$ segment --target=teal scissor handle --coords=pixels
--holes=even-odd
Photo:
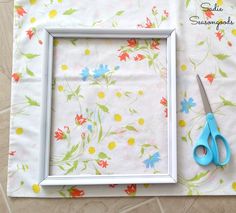
[[[230,149],[229,144],[225,138],[218,130],[217,124],[214,116],[212,113],[208,113],[206,117],[207,122],[210,129],[212,140],[210,146],[213,153],[213,161],[216,166],[223,166],[227,164],[230,161],[231,153]],[[220,160],[220,153],[218,147],[218,142],[216,141],[220,141],[223,143],[225,150],[226,155],[224,160],[223,161],[222,163]]]
[[[194,145],[193,154],[194,158],[197,163],[204,166],[208,165],[212,162],[217,166],[223,166],[227,164],[230,161],[231,153],[229,145],[227,141],[221,134],[218,130],[216,121],[213,114],[209,112],[206,116],[206,124],[195,146]],[[226,156],[222,163],[220,160],[220,155],[217,141],[220,140],[223,144],[225,149],[226,155]],[[201,147],[206,149],[206,154],[203,156],[199,156],[197,153],[197,149]],[[210,144],[208,143],[208,139],[210,136],[212,140]]]
[[[193,149],[193,156],[195,161],[200,165],[205,166],[210,164],[213,160],[213,153],[208,143],[208,139],[210,134],[210,130],[208,124],[209,123],[206,123],[204,128]],[[205,153],[207,153],[203,156],[200,156],[197,154],[197,150],[200,148],[205,149]]]

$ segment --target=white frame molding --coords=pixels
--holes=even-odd
[[[70,185],[86,185],[109,184],[125,184],[134,183],[138,184],[145,183],[177,183],[177,145],[176,122],[176,35],[174,29],[111,29],[78,29],[56,28],[45,28],[44,51],[44,57],[42,81],[42,98],[41,131],[39,164],[40,172],[39,183],[43,186]],[[141,38],[145,39],[152,38],[163,38],[167,39],[167,89],[168,111],[168,174],[151,174],[101,175],[71,175],[49,176],[49,169],[50,147],[51,123],[51,107],[52,91],[51,87],[52,83],[53,51],[53,38]]]

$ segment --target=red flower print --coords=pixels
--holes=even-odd
[[[162,106],[167,106],[167,99],[163,97],[162,98],[160,102],[160,104],[164,105]]]
[[[34,31],[31,29],[30,29],[26,31],[26,33],[30,40],[33,36],[34,34]]]
[[[41,46],[43,44],[42,40],[38,40],[38,42]]]
[[[164,10],[164,16],[167,17],[169,16],[169,14],[167,10]]]
[[[80,115],[77,114],[75,118],[75,123],[78,125],[84,125],[82,124],[86,123],[87,119],[86,121],[86,118],[83,118],[82,114]]]
[[[232,44],[230,41],[229,41],[227,42],[228,46],[230,46],[231,48]]]
[[[70,195],[72,198],[76,198],[84,196],[85,193],[84,190],[81,190],[75,187],[72,187],[72,188],[68,190],[70,194]]]
[[[160,42],[159,44],[158,40],[152,40],[151,45],[151,49],[158,49],[159,51],[159,46]]]
[[[223,37],[223,35],[221,31],[219,31],[215,33],[217,38],[218,38],[218,39],[220,42]]]
[[[126,61],[127,58],[129,58],[129,54],[127,52],[123,52],[119,55],[120,61]]]
[[[105,168],[109,165],[106,160],[100,160],[98,163],[98,165],[102,167],[103,168]]]
[[[132,38],[132,39],[127,40],[128,44],[129,47],[133,47],[132,48],[137,46],[137,40]]]
[[[146,19],[145,28],[153,28],[155,26],[153,24],[148,17]]]
[[[15,156],[16,152],[17,151],[10,151],[9,154],[11,156]]]
[[[26,12],[22,6],[15,6],[16,11],[18,15],[23,16],[24,16],[25,13],[26,15]]]
[[[208,17],[206,18],[211,18],[214,14],[210,9],[208,9],[204,11],[204,14]]]
[[[57,140],[57,141],[66,139],[66,136],[65,131],[64,133],[61,129],[57,128],[59,129],[56,131],[55,130],[55,135],[54,136]]]
[[[144,59],[145,57],[145,56],[141,54],[137,54],[134,58],[135,61],[140,61]]]
[[[135,196],[137,190],[136,189],[136,184],[129,184],[131,185],[127,185],[127,187],[124,191],[129,195],[131,196]]]
[[[212,73],[207,75],[203,78],[206,78],[210,84],[212,83],[215,78],[215,74]]]
[[[12,77],[16,83],[17,82],[19,81],[21,77],[21,73],[14,73],[13,72]]]

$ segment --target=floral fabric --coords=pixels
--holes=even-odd
[[[236,89],[235,57],[236,49],[235,2],[231,0],[194,1],[190,0],[171,2],[173,1],[133,0],[121,2],[117,0],[107,1],[94,1],[90,4],[85,0],[78,1],[52,0],[15,0],[13,68],[12,75],[12,93],[8,185],[8,195],[18,197],[65,197],[120,196],[187,195],[236,195],[235,157],[235,127],[236,99],[233,91]],[[38,182],[38,157],[40,129],[41,83],[43,52],[44,41],[42,31],[46,27],[89,28],[176,28],[177,36],[177,94],[178,136],[178,184],[140,184],[88,186],[40,187]],[[166,109],[165,72],[165,43],[161,40],[136,40],[131,38],[126,40],[116,41],[107,41],[112,47],[104,50],[104,42],[98,41],[96,47],[89,40],[59,39],[54,42],[55,54],[53,93],[52,151],[50,172],[54,174],[94,174],[123,173],[127,166],[133,172],[165,172],[166,153],[165,146],[166,117],[168,113]],[[204,167],[199,166],[193,161],[192,148],[205,122],[203,107],[195,77],[197,73],[201,76],[209,98],[221,132],[228,139],[232,152],[232,158],[229,164],[222,168],[211,165]],[[124,154],[127,158],[122,165],[116,165],[116,152],[120,149],[125,150]],[[139,171],[135,171],[129,156],[136,156]],[[82,149],[84,154],[81,163],[71,156],[78,153]],[[151,119],[147,111],[154,107],[158,109]],[[137,50],[140,45],[149,49],[148,53],[143,49]],[[139,106],[148,101],[152,100],[149,106]],[[85,141],[81,149],[79,141]],[[93,57],[99,57],[99,64]],[[65,53],[72,57],[64,57]],[[73,56],[78,60],[70,60]],[[129,150],[136,154],[130,155]],[[158,142],[153,141],[158,138]]]

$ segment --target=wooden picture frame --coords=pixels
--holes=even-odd
[[[77,29],[55,28],[45,28],[44,53],[44,59],[42,80],[43,84],[42,99],[41,130],[40,149],[39,182],[41,186],[70,185],[87,185],[110,184],[123,184],[134,183],[138,184],[145,183],[177,183],[177,157],[176,114],[176,37],[174,29],[132,29],[134,30],[126,29]],[[72,175],[50,176],[49,173],[50,147],[51,123],[52,85],[53,53],[53,40],[56,38],[116,38],[144,38],[142,39],[151,38],[162,38],[167,39],[167,78],[168,120],[168,174],[152,174],[128,175]]]

